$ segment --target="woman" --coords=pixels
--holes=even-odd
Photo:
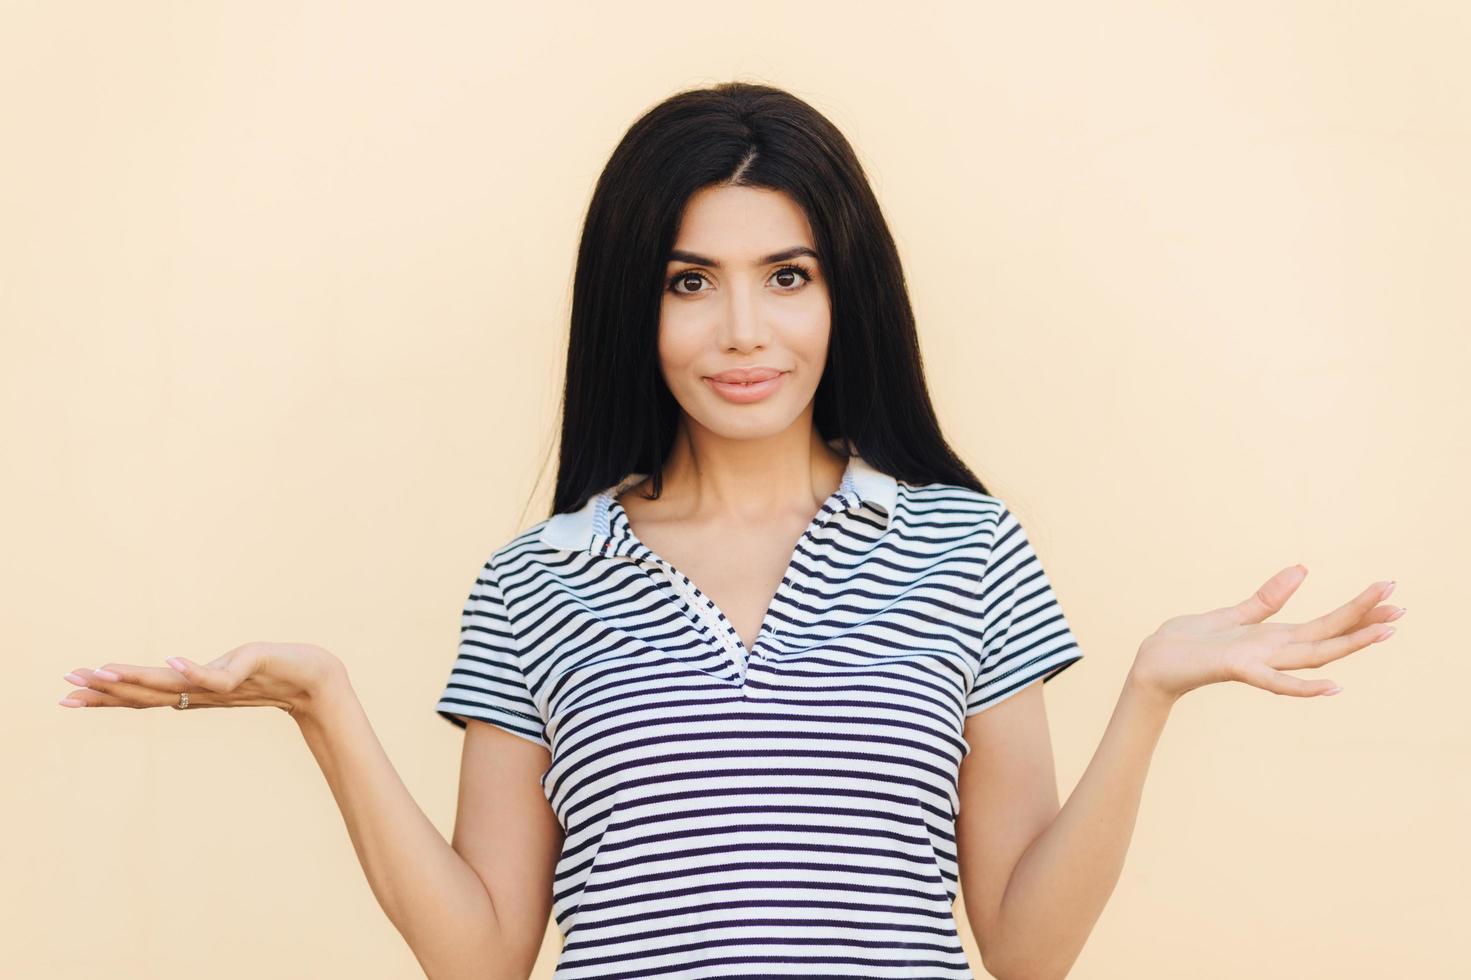
[[[169,669],[117,664],[67,677],[84,688],[68,701],[86,706],[278,706],[295,718],[331,786],[373,890],[430,977],[528,975],[551,912],[565,937],[556,977],[671,976],[971,977],[951,911],[959,886],[986,968],[997,977],[1063,977],[1071,967],[1119,877],[1153,747],[1174,702],[1198,686],[1230,680],[1301,698],[1335,693],[1334,684],[1281,672],[1326,664],[1380,639],[1403,610],[1380,604],[1394,583],[1376,583],[1335,611],[1304,624],[1266,623],[1304,580],[1301,565],[1284,569],[1242,602],[1169,620],[1140,645],[1101,745],[1066,806],[1059,806],[1041,685],[1083,656],[1022,525],[944,442],[924,384],[917,337],[896,248],[853,150],[831,123],[800,99],[771,87],[733,83],[677,94],[639,118],[613,153],[590,203],[576,269],[559,470],[551,515],[493,551],[463,610],[461,645],[436,710],[466,731],[455,839],[448,845],[406,791],[367,722],[340,660],[315,645],[249,643],[203,666],[175,657]]]

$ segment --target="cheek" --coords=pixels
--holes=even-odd
[[[786,331],[793,335],[794,340],[801,336],[804,343],[810,343],[813,336],[818,335],[825,338],[829,330],[831,315],[831,305],[826,290],[812,283],[800,295],[783,299],[772,306],[773,312]]]
[[[698,360],[705,345],[701,332],[693,322],[689,322],[687,316],[681,316],[681,311],[671,311],[667,307],[661,314],[658,336],[658,353],[661,366],[667,378],[673,378],[683,375]]]
[[[821,367],[825,362],[830,335],[831,307],[825,290],[813,289],[798,302],[790,298],[774,299],[764,313],[772,330],[771,342],[810,367]],[[705,358],[715,338],[708,320],[711,311],[700,309],[700,304],[678,302],[666,297],[661,305],[658,338],[658,354],[666,379],[674,379],[676,387]]]
[[[824,363],[830,338],[830,312],[824,304],[806,310],[794,311],[784,324],[782,335],[784,346],[805,363],[820,365]]]

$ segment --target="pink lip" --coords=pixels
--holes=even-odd
[[[768,380],[782,373],[776,369],[762,366],[757,367],[728,369],[709,376],[713,380],[723,382],[755,382]]]
[[[704,379],[719,395],[729,401],[740,404],[745,404],[762,400],[777,390],[782,384],[785,372],[773,372],[768,369],[754,369],[750,372],[763,380],[755,380],[749,383],[740,383],[716,379],[727,377],[737,372],[723,372],[719,375],[710,377]]]

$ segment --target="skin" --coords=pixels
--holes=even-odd
[[[747,187],[716,187],[699,191],[689,201],[672,251],[714,260],[718,265],[682,260],[668,262],[657,343],[662,375],[683,412],[667,463],[660,498],[648,500],[642,483],[619,496],[637,537],[691,578],[726,613],[749,651],[798,540],[823,502],[840,484],[847,459],[827,446],[813,427],[813,401],[826,361],[832,307],[820,262],[807,254],[769,263],[762,259],[797,248],[816,249],[805,212],[784,193]],[[756,403],[728,403],[704,378],[727,369],[759,366],[786,372],[779,390]]]
[[[670,261],[661,310],[658,354],[664,379],[684,411],[658,500],[648,500],[636,486],[619,497],[639,538],[690,576],[729,616],[749,649],[798,538],[826,497],[838,487],[846,460],[823,442],[812,427],[812,400],[824,365],[830,329],[830,300],[819,260],[804,256],[770,264],[761,258],[795,246],[814,247],[811,229],[801,208],[784,194],[764,189],[716,186],[691,197],[674,248],[719,262]],[[1170,618],[1140,644],[1103,738],[1065,806],[1059,802],[1041,682],[967,719],[964,734],[972,749],[961,766],[957,841],[966,913],[989,972],[1001,980],[1066,976],[1116,885],[1133,830],[1149,761],[1172,708],[1186,693],[1209,684],[1236,683],[1287,697],[1311,698],[1337,693],[1332,680],[1299,678],[1287,671],[1320,668],[1386,638],[1405,609],[1383,604],[1394,583],[1377,581],[1336,608],[1304,622],[1270,622],[1302,584],[1308,570],[1297,564],[1278,571],[1242,601]],[[247,643],[202,666],[176,657],[168,668],[114,663],[65,675],[78,689],[60,703],[88,707],[172,707],[186,690],[194,707],[274,706],[295,717],[333,784],[376,892],[433,976],[472,975],[491,957],[508,977],[527,975],[545,931],[561,834],[537,781],[551,763],[546,749],[473,719],[467,728],[452,854],[399,788],[374,797],[359,788],[392,772],[385,759],[357,760],[370,736],[340,660],[314,644]],[[757,364],[789,372],[775,395],[747,406],[726,402],[704,382],[710,372]],[[466,922],[494,921],[473,945],[406,911],[417,903],[453,908],[444,895],[464,887]],[[394,808],[417,829],[413,843],[372,823],[370,814]],[[404,885],[427,854],[445,868]],[[780,270],[797,265],[807,277]]]

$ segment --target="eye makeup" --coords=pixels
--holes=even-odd
[[[704,273],[694,269],[684,269],[674,274],[666,281],[666,290],[677,295],[692,295],[709,290],[682,290],[677,288],[678,284],[686,279],[697,276],[708,281]],[[790,292],[798,291],[807,283],[813,281],[814,274],[802,266],[794,264],[786,264],[773,271],[773,276],[786,272],[792,272],[800,277],[801,283],[788,287],[780,287],[779,291]]]

